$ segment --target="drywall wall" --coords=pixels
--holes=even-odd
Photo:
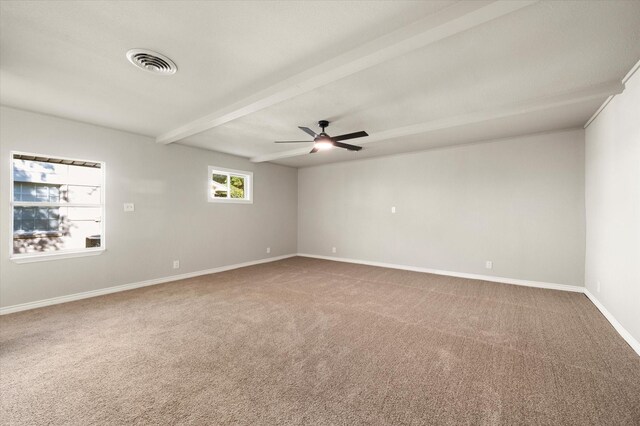
[[[636,340],[640,342],[640,72],[636,72],[627,82],[623,93],[614,97],[586,130],[586,168],[586,222],[587,226],[585,276],[586,287],[616,319]]]
[[[312,167],[299,170],[298,252],[466,273],[579,286],[584,286],[584,134],[582,130],[548,133],[402,155]],[[486,260],[493,261],[493,270],[485,269]]]
[[[270,164],[253,164],[246,159],[174,144],[168,146],[157,144],[150,138],[53,117],[3,107],[0,111],[0,167],[2,207],[0,211],[0,305],[4,307],[167,276],[192,272],[296,252],[297,216],[297,169]],[[24,264],[16,264],[10,260],[10,210],[9,199],[10,154],[12,150],[106,162],[106,250],[102,255]],[[209,165],[252,171],[254,175],[254,204],[222,204],[207,202],[207,177]],[[125,213],[122,206],[126,202],[135,202],[135,213]],[[172,269],[173,259],[180,259],[180,269]],[[265,254],[269,245],[271,253]]]

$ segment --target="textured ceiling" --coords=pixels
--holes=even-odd
[[[584,123],[584,116],[590,116],[599,107],[602,102],[598,100],[585,102],[570,108],[561,107],[498,119],[489,120],[478,123],[464,125],[438,130],[423,134],[407,136],[364,144],[365,149],[358,152],[353,152],[341,149],[334,149],[322,152],[322,156],[310,155],[305,155],[276,160],[274,162],[279,164],[297,167],[305,167],[334,162],[348,161],[431,149],[498,139],[510,138],[514,136],[523,135],[581,127]]]
[[[0,66],[1,102],[6,105],[63,116],[152,136],[159,134],[310,67],[323,58],[341,53],[444,7],[451,2],[289,2],[235,1],[193,2],[171,1],[1,1],[0,6]],[[125,52],[133,48],[148,48],[167,55],[177,63],[178,73],[170,77],[153,75],[135,68],[126,61]]]
[[[0,6],[0,103],[153,136],[157,136],[224,107],[360,45],[443,10],[454,2],[96,2],[4,2]],[[263,156],[306,146],[272,144],[273,140],[306,138],[297,125],[314,126],[319,119],[331,120],[330,135],[366,129],[371,135],[400,127],[436,121],[575,92],[612,81],[619,81],[640,57],[640,1],[592,2],[539,2],[293,98],[184,139],[180,143],[248,157]],[[605,97],[574,102],[570,107],[536,111],[367,144],[361,153],[334,151],[275,160],[296,167],[473,142],[477,140],[582,126],[603,101]],[[133,68],[123,55],[130,47],[155,49],[175,60],[180,71],[173,77],[156,76]]]

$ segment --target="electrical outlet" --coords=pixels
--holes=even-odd
[[[332,247],[332,253],[336,253],[337,251],[336,247]]]
[[[135,208],[134,203],[124,203],[124,211],[127,212],[134,212],[135,210]]]
[[[178,269],[180,268],[180,264],[179,260],[174,260],[173,263],[173,269]]]
[[[601,284],[599,280],[597,282],[597,287],[596,289],[599,294],[601,289]]]
[[[493,265],[493,262],[491,261],[486,261],[485,264],[485,268],[488,269],[492,269]]]
[[[271,248],[269,247],[266,248],[266,252],[267,254],[271,253]]]
[[[396,213],[396,208],[397,207],[393,206],[391,208],[391,213]]]

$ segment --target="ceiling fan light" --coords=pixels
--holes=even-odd
[[[332,148],[333,146],[333,144],[329,141],[325,140],[322,140],[315,142],[314,147],[318,150],[327,150]]]

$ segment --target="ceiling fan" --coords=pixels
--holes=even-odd
[[[313,141],[275,141],[275,143],[306,143],[313,142],[314,146],[310,153],[314,153],[320,150],[331,149],[329,148],[336,147],[343,148],[352,151],[359,151],[363,147],[344,143],[340,141],[369,136],[365,131],[361,131],[332,137],[325,133],[325,128],[329,126],[329,121],[322,120],[317,123],[322,130],[320,134],[317,134],[307,127],[298,126],[300,129],[314,138]]]

